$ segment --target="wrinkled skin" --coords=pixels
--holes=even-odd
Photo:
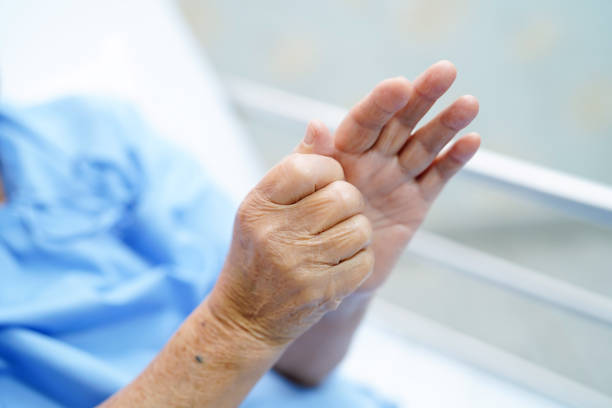
[[[345,181],[342,167],[332,158],[310,154],[292,154],[272,169],[248,195],[241,205],[236,216],[233,239],[227,261],[210,300],[211,309],[222,321],[239,326],[256,338],[271,344],[285,344],[298,337],[320,319],[326,312],[336,309],[344,297],[352,293],[372,271],[374,261],[372,251],[367,248],[372,234],[370,222],[362,213],[364,206],[363,197],[355,187]]]

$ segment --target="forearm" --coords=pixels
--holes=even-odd
[[[340,363],[348,350],[354,333],[359,326],[364,316],[373,293],[357,293],[347,297],[336,311],[330,312],[326,315],[316,324],[291,344],[283,354],[274,367],[278,372],[299,383],[310,386],[317,385]]]
[[[236,407],[265,372],[271,367],[282,352],[282,348],[269,346],[250,338],[224,322],[219,321],[210,309],[206,300],[191,314],[159,354],[138,378],[104,403],[104,407],[124,406],[135,407],[193,407]]]

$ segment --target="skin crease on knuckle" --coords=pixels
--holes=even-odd
[[[329,304],[333,305],[337,300],[341,300],[355,291],[372,272],[374,264],[374,258],[372,249],[368,246],[359,250],[355,255],[335,266],[331,270],[331,275],[334,281],[333,285],[334,293]]]
[[[299,191],[305,190],[304,185],[309,188],[308,194],[312,194],[318,188],[324,187],[314,184],[318,178],[326,179],[331,182],[339,180],[344,180],[344,172],[341,165],[335,159],[328,157],[316,155],[295,153],[290,155],[281,162],[280,169],[281,176],[284,180],[283,185],[291,186]]]
[[[374,268],[374,263],[375,259],[373,250],[369,246],[358,253],[355,257],[355,262],[356,264],[352,272],[352,274],[355,279],[352,284],[348,289],[349,293],[351,293],[357,289],[370,275]]]
[[[345,181],[338,181],[334,183],[335,191],[337,195],[338,205],[344,208],[346,214],[353,215],[362,212],[365,207],[365,201],[358,189],[351,184]]]
[[[288,185],[295,182],[308,183],[314,178],[312,173],[317,170],[306,161],[303,154],[292,154],[284,161],[282,169],[282,176],[286,181]],[[314,184],[310,193],[314,192]]]
[[[361,243],[364,247],[371,242],[373,233],[373,229],[369,219],[363,214],[358,214],[352,218],[355,225],[354,230],[355,235],[357,236],[356,241]]]
[[[311,177],[314,172],[323,171],[332,180],[344,180],[344,171],[340,163],[336,160],[330,157],[311,154],[294,154],[289,157],[298,156],[294,158],[294,164],[298,166],[298,175],[302,175],[306,177]],[[301,173],[306,169],[307,173]]]
[[[347,220],[317,236],[310,242],[318,249],[309,254],[313,263],[320,263],[331,266],[336,265],[346,259],[351,257],[369,244],[372,236],[372,228],[368,219],[363,214],[357,214]]]
[[[351,185],[343,181],[335,181],[313,194],[307,199],[297,203],[293,207],[292,213],[288,214],[289,218],[287,221],[288,225],[296,226],[295,218],[302,220],[300,224],[311,233],[318,233],[330,228],[348,218],[364,210],[364,201],[360,193]]]

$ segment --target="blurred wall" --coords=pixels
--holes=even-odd
[[[524,0],[502,1],[477,0],[327,0],[296,1],[182,0],[186,16],[195,25],[197,34],[220,71],[240,75],[302,94],[349,107],[380,80],[390,76],[403,75],[412,79],[430,64],[440,59],[451,59],[459,68],[459,78],[445,102],[464,93],[472,93],[480,99],[482,109],[479,117],[470,128],[482,132],[485,147],[607,182],[612,184],[612,167],[609,156],[612,146],[612,25],[612,2],[608,0]]]

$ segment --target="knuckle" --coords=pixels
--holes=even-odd
[[[435,156],[438,150],[437,145],[439,144],[439,140],[426,140],[418,138],[415,145],[420,150],[421,154],[425,155],[428,157]]]
[[[354,227],[354,231],[358,238],[359,242],[366,244],[370,242],[372,238],[373,230],[370,220],[363,214],[359,214],[353,217]]]
[[[330,188],[333,193],[336,204],[344,207],[348,211],[360,212],[365,207],[365,201],[360,191],[352,184],[342,180],[332,182]]]
[[[375,259],[373,250],[371,248],[367,248],[362,250],[360,263],[360,267],[362,272],[364,276],[369,274],[373,270],[374,266]]]
[[[324,175],[326,179],[337,180],[344,180],[344,172],[340,163],[336,160],[330,157],[318,155],[294,153],[286,157],[283,162],[284,171],[292,177],[296,177],[305,180],[309,180],[315,177],[315,175]]]
[[[311,178],[314,169],[306,158],[306,155],[294,153],[286,157],[283,162],[283,169],[287,175],[291,178],[307,179]]]
[[[344,180],[344,171],[342,165],[336,160],[330,157],[325,156],[321,156],[324,160],[328,162],[329,172],[334,176],[332,177],[336,180]]]
[[[261,192],[257,189],[253,189],[244,199],[241,203],[236,213],[236,221],[241,224],[252,224],[269,213],[272,208],[268,205],[266,200],[262,198]]]

